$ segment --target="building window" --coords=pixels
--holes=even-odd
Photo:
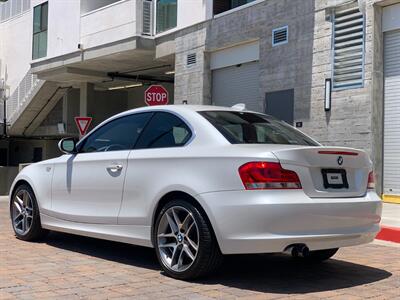
[[[213,10],[214,14],[217,14],[222,13],[231,9],[247,4],[256,0],[214,0],[213,5]]]
[[[33,20],[33,40],[32,59],[36,59],[44,57],[47,55],[47,38],[48,16],[48,2],[38,5],[38,6],[34,7]]]
[[[177,0],[157,0],[156,3],[156,31],[157,33],[162,32],[175,27],[177,26]]]
[[[355,88],[363,86],[364,70],[364,37],[365,33],[364,28],[364,16],[359,10],[357,5],[355,7],[336,10],[334,14],[333,27],[333,72],[332,76],[333,80],[333,89]]]
[[[251,2],[256,1],[254,0],[231,0],[231,8],[233,8],[244,5]]]

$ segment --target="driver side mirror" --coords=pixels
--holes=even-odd
[[[60,141],[58,144],[60,151],[66,154],[75,154],[77,153],[76,144],[76,139],[74,138],[65,138],[61,140]]]

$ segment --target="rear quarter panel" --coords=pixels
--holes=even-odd
[[[229,146],[207,147],[197,146],[193,147],[149,149],[137,150],[132,151],[128,160],[128,168],[125,183],[123,199],[118,221],[120,224],[151,225],[153,212],[159,200],[168,193],[174,191],[182,191],[197,199],[206,211],[207,205],[197,195],[203,193],[236,190],[244,190],[238,171],[239,167],[250,160],[259,160],[278,161],[269,151],[253,153],[249,152],[247,157],[243,156],[241,152],[228,145]]]

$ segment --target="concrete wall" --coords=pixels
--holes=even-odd
[[[1,167],[0,165],[0,196],[7,195],[8,195],[9,191],[9,190],[14,179],[18,173],[18,167]]]
[[[189,103],[206,104],[211,102],[211,86],[210,53],[227,47],[231,47],[255,40],[259,40],[260,48],[260,67],[261,71],[259,86],[260,99],[264,99],[260,106],[265,108],[265,93],[273,91],[296,88],[295,98],[296,118],[309,117],[312,53],[313,47],[314,13],[314,0],[299,1],[281,0],[269,0],[248,7],[244,9],[234,10],[208,22],[190,27],[177,33],[175,65],[176,72],[175,97],[177,103],[187,99]],[[289,25],[289,43],[278,47],[272,47],[272,29],[280,27]],[[197,53],[197,64],[189,67],[186,66],[186,56],[191,53]]]
[[[367,9],[366,18],[366,23],[365,46],[366,52],[364,64],[365,64],[365,74],[364,87],[360,88],[355,88],[333,91],[331,101],[332,107],[330,112],[324,112],[324,83],[326,78],[331,78],[332,66],[331,62],[332,52],[332,23],[326,20],[326,9],[330,3],[326,2],[316,1],[315,14],[315,22],[313,36],[314,45],[313,50],[311,93],[311,106],[309,118],[300,119],[304,124],[304,131],[312,135],[324,144],[346,146],[360,148],[372,154],[371,108],[372,104],[371,90],[372,80],[371,72],[372,70],[372,51],[373,47],[372,32],[373,13],[370,7]]]
[[[365,52],[364,87],[332,91],[332,107],[330,112],[324,112],[324,79],[332,77],[332,23],[327,18],[333,6],[345,4],[346,0],[328,0],[324,1],[310,0],[299,1],[283,0],[267,0],[242,9],[236,9],[208,21],[182,30],[176,34],[175,68],[176,72],[175,99],[177,103],[187,99],[189,103],[210,104],[211,78],[209,55],[214,51],[258,39],[260,46],[260,96],[265,106],[265,93],[280,90],[295,89],[295,109],[294,114],[295,122],[303,122],[302,130],[326,145],[348,146],[366,150],[374,161],[379,193],[382,180],[382,155],[383,81],[382,72],[383,52],[381,26],[382,20],[382,8],[374,4],[392,4],[399,1],[385,1],[369,0],[365,1]],[[272,48],[272,29],[286,25],[289,29],[289,43]],[[195,66],[186,67],[186,58],[188,53],[196,53],[198,61]],[[385,26],[398,22],[398,18],[392,18],[390,22],[384,22]]]
[[[176,104],[181,104],[186,101],[190,104],[207,104],[211,103],[211,93],[210,72],[209,56],[206,51],[206,40],[210,25],[207,23],[203,23],[186,29],[182,30],[176,34],[175,45],[176,45],[175,54],[175,86],[174,95]],[[188,54],[196,54],[196,64],[187,66],[186,62]]]
[[[10,161],[10,166],[17,166],[21,163],[33,163],[33,156],[34,148],[42,148],[43,159],[47,159],[56,157],[62,154],[57,148],[58,139],[54,140],[24,139],[15,139],[10,141],[9,147]]]

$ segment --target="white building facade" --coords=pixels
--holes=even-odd
[[[393,0],[118,0],[9,0],[0,5],[0,76],[6,101],[7,134],[0,142],[0,165],[8,166],[7,170],[18,165],[59,155],[56,144],[59,138],[78,134],[74,121],[75,116],[93,116],[93,126],[117,112],[145,105],[144,91],[153,84],[162,85],[167,90],[170,104],[211,104],[228,106],[241,102],[250,109],[271,114],[292,124],[327,145],[341,145],[360,148],[369,152],[375,164],[378,191],[388,200],[398,201],[400,194],[400,32],[400,1]]]

